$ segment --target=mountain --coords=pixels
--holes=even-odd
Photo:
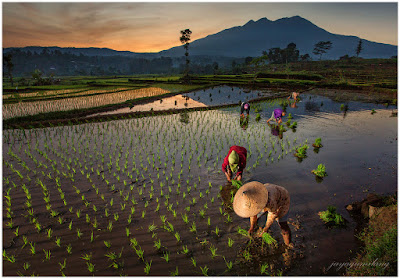
[[[87,56],[123,56],[136,58],[140,57],[141,58],[147,58],[145,57],[151,58],[157,56],[157,53],[138,53],[127,51],[117,51],[112,49],[106,48],[97,48],[93,47],[85,48],[65,47],[65,48],[54,46],[49,47],[33,46],[27,46],[29,47],[17,48],[12,47],[8,48],[4,48],[4,53],[18,49],[22,51],[26,52],[30,51],[31,53],[35,52],[39,54],[45,49],[50,52],[56,51],[60,51],[62,53],[68,53],[76,55],[80,55],[81,54]]]
[[[263,18],[256,21],[251,20],[244,25],[230,28],[194,41],[190,43],[189,52],[192,59],[196,57],[205,57],[212,59],[224,57],[235,58],[256,57],[262,55],[262,51],[266,51],[271,48],[279,47],[283,49],[291,42],[295,43],[301,54],[309,54],[315,61],[320,58],[313,54],[314,45],[320,41],[332,41],[332,48],[322,55],[322,59],[337,59],[345,55],[354,56],[360,38],[355,36],[348,36],[330,33],[298,15],[293,17],[283,18],[273,21]],[[162,56],[167,57],[179,58],[184,57],[184,51],[183,46],[178,46],[156,53],[138,53],[127,51],[118,51],[106,48],[83,48],[37,47],[32,46],[21,48],[3,48],[4,53],[17,49],[22,51],[41,54],[44,48],[50,51],[58,51],[78,55],[82,54],[88,56],[124,56],[134,58],[144,58],[148,59],[159,58]],[[362,49],[360,57],[367,58],[389,58],[397,54],[397,46],[393,45],[373,42],[362,39]]]
[[[354,56],[356,48],[360,38],[353,36],[349,36],[333,34],[315,25],[309,21],[299,16],[293,16],[295,17],[283,18],[273,21],[263,18],[257,21],[251,20],[243,26],[237,26],[192,42],[190,43],[189,52],[191,56],[200,55],[221,55],[233,57],[245,57],[249,56],[254,57],[261,56],[262,52],[271,48],[277,47],[284,48],[291,42],[295,43],[301,54],[309,53],[314,60],[320,58],[312,54],[315,44],[320,41],[332,41],[332,47],[328,52],[321,57],[324,59],[337,59],[344,55]],[[373,42],[362,39],[362,45],[363,49],[359,57],[366,58],[389,58],[397,54],[397,46],[386,44]],[[160,55],[172,57],[177,56],[184,56],[184,51],[183,46],[179,46],[160,52]]]

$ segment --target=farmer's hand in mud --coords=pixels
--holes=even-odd
[[[251,236],[251,235],[254,231],[254,226],[252,229],[251,227],[248,231],[249,236]]]
[[[262,238],[263,234],[268,232],[266,231],[268,230],[264,230],[264,228],[262,231],[258,233],[257,237]]]
[[[235,180],[241,181],[242,177],[242,175],[236,175],[234,179]]]
[[[286,248],[290,249],[294,249],[294,245],[292,241],[291,244],[290,242],[287,246],[286,244]]]

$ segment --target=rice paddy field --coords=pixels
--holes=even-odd
[[[288,106],[283,129],[277,129],[265,123],[274,109],[285,104],[284,98],[252,104],[250,118],[243,122],[239,116],[239,106],[217,110],[189,112],[107,122],[24,130],[3,130],[3,275],[78,276],[215,275],[337,275],[341,272],[326,269],[334,260],[353,257],[359,246],[354,236],[355,223],[345,209],[345,205],[363,197],[369,192],[387,193],[395,191],[397,186],[397,117],[391,117],[394,107],[360,102],[340,103],[315,94],[302,94],[302,101]],[[239,217],[232,211],[232,202],[236,188],[227,182],[220,166],[231,145],[239,145],[247,148],[248,156],[243,180],[277,184],[287,188],[291,196],[289,223],[295,248],[286,250],[277,224],[273,224],[266,238],[250,237],[247,233],[250,221]],[[348,227],[340,229],[328,229],[319,218],[318,212],[333,204],[348,222]],[[319,180],[310,172],[322,163],[326,166],[327,177]],[[307,155],[302,159],[294,156],[301,146]],[[312,143],[320,137],[323,147],[314,150]]]

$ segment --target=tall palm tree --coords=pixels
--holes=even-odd
[[[189,62],[190,64],[189,56],[189,52],[188,52],[190,37],[192,33],[192,32],[190,29],[180,30],[181,34],[180,41],[183,45],[184,43],[186,62],[186,66],[184,74],[184,78],[188,78],[189,74]]]

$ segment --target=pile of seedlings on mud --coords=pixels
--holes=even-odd
[[[326,224],[326,226],[330,228],[335,227],[345,227],[347,222],[340,214],[336,212],[336,207],[332,206],[328,206],[327,210],[319,212],[318,215],[319,215],[321,220]]]

